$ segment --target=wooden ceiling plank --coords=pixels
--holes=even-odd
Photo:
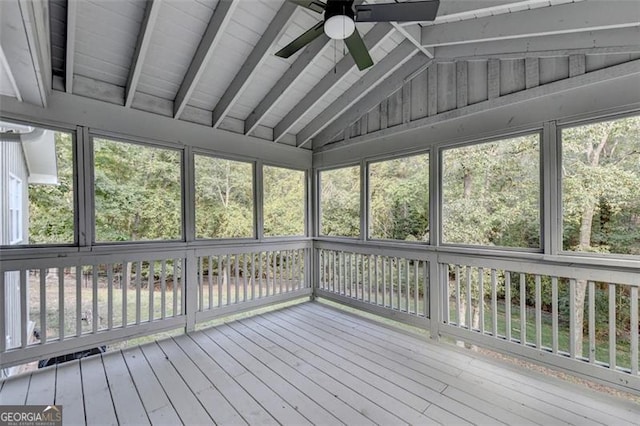
[[[161,4],[161,0],[149,0],[146,7],[145,12],[137,42],[130,70],[126,87],[125,102],[125,107],[131,107],[140,77],[147,52],[151,43],[151,37],[158,17]]]
[[[422,29],[421,41],[423,45],[429,47],[483,42],[488,41],[517,39],[527,37],[533,37],[620,28],[632,27],[640,25],[640,9],[635,2],[616,2],[612,4],[602,1],[588,1],[575,3],[565,4],[515,12],[506,16],[489,16],[471,20],[427,26]]]
[[[355,83],[326,108],[299,132],[296,137],[296,146],[301,147],[305,145],[317,134],[333,122],[359,100],[376,87],[388,76],[400,67],[415,54],[418,50],[410,41],[405,40],[385,57],[375,65]],[[345,125],[350,125],[354,120]],[[340,127],[344,129],[345,126]]]
[[[210,20],[203,37],[196,51],[175,98],[174,103],[174,118],[179,118],[187,104],[209,61],[216,47],[219,43],[222,37],[234,11],[240,0],[220,0]]]
[[[274,141],[277,142],[312,108],[337,84],[353,69],[356,65],[351,55],[345,55],[336,65],[334,69],[330,70],[309,92],[274,128]],[[377,23],[364,37],[364,43],[370,51],[374,49],[379,45],[395,30],[393,26],[388,23]]]
[[[274,17],[256,45],[243,64],[240,70],[215,107],[213,111],[213,127],[218,127],[233,105],[242,94],[255,75],[257,70],[267,57],[271,47],[281,34],[288,24],[298,5],[291,2],[285,1]]]

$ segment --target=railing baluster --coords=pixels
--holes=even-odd
[[[200,256],[198,259],[199,270],[198,277],[198,311],[204,311],[204,256]]]
[[[494,337],[498,337],[498,326],[497,328],[498,320],[497,293],[497,275],[495,269],[491,269],[491,284],[492,306],[492,333]]]
[[[347,253],[347,257],[348,259],[347,263],[348,285],[348,297],[352,297],[353,283],[353,279],[352,275],[353,271],[352,260],[352,253]]]
[[[208,301],[209,309],[213,309],[213,256],[208,256]]]
[[[154,318],[154,298],[155,276],[155,260],[150,260],[149,263],[148,289],[149,293],[149,322],[153,322]],[[202,274],[201,277],[202,280]],[[201,287],[202,289],[202,284]]]
[[[82,309],[82,304],[81,306],[82,300],[82,266],[78,265],[76,268],[76,307],[75,305],[76,313],[76,336],[80,337],[82,333],[82,317],[81,313]]]
[[[230,254],[226,254],[226,261],[224,266],[225,270],[226,286],[225,301],[224,305],[227,306],[231,304],[231,291],[230,293],[231,285],[230,283],[231,279],[231,273],[230,258],[231,260]]]
[[[429,300],[430,296],[429,289],[429,281],[430,279],[429,274],[430,266],[428,261],[422,261],[423,267],[423,304],[424,304],[423,308],[424,316],[427,318],[431,318],[430,311],[430,307]],[[448,302],[447,305],[448,308]]]
[[[21,341],[21,346],[23,349],[27,347],[28,343],[27,337],[28,321],[28,299],[27,301],[28,288],[27,275],[28,271],[24,269],[20,269],[20,319]]]
[[[243,262],[242,268],[243,284],[243,294],[242,301],[246,301],[247,299],[247,282],[246,277],[247,279],[247,273],[246,262],[247,258],[246,253],[245,253],[241,255],[241,258]]]
[[[59,341],[62,342],[65,337],[65,296],[64,287],[65,283],[64,268],[62,267],[58,267],[58,296],[59,298],[58,303],[59,337]],[[0,284],[0,294],[5,294],[4,290]],[[3,330],[0,327],[0,336],[4,336]],[[0,273],[0,280],[2,280],[4,275],[3,273]],[[4,316],[0,317],[0,322],[4,322]],[[2,310],[0,308],[0,315],[2,314]],[[0,339],[0,340],[4,341],[4,339]]]
[[[47,340],[47,336],[46,311],[46,269],[39,269],[40,284],[39,288],[40,306],[40,344],[44,344]]]
[[[107,267],[107,281],[108,289],[107,287],[108,295],[107,320],[107,329],[110,330],[113,328],[113,285],[114,287],[113,278],[113,264],[108,262]]]
[[[542,310],[541,301],[541,279],[540,275],[535,274],[535,311],[536,329],[536,348],[540,349],[542,346],[542,316],[541,308]]]
[[[161,319],[166,319],[166,259],[161,260]],[[209,277],[211,274],[211,263],[209,263]],[[209,292],[209,299],[211,299],[211,292]]]
[[[479,319],[479,324],[480,334],[484,334],[485,330],[484,319],[484,270],[481,266],[478,270],[478,297]]]
[[[175,317],[178,315],[177,310],[177,302],[178,302],[177,298],[178,274],[178,259],[173,259],[173,270],[172,291],[173,295],[172,302],[172,316]]]
[[[339,253],[333,249],[332,254],[332,260],[331,258],[332,266],[332,270],[333,272],[331,284],[331,291],[335,293],[339,293]],[[338,291],[336,291],[336,283],[338,286]]]
[[[121,283],[122,297],[122,328],[126,328],[128,324],[128,297],[127,293],[129,281],[130,278],[128,272],[128,262],[124,261],[122,263]]]
[[[575,301],[576,281],[572,278],[569,283],[569,303],[570,329],[569,350],[571,358],[575,358],[576,354],[576,349],[575,345],[576,343],[575,336],[576,338],[575,315],[576,304]]]
[[[557,355],[558,349],[558,329],[559,325],[558,318],[558,277],[552,277],[552,352]]]
[[[520,342],[522,345],[526,345],[526,328],[527,324],[526,303],[526,277],[524,273],[520,273]]]
[[[239,283],[240,281],[239,276],[240,272],[239,267],[239,255],[235,253],[234,258],[235,271],[234,290],[234,303],[237,304],[239,299]]]
[[[136,324],[140,324],[141,320],[141,286],[142,266],[142,262],[138,261],[136,265]]]
[[[468,330],[472,331],[472,302],[471,283],[471,279],[472,269],[470,266],[466,266],[466,296],[467,302],[466,311],[465,324]]]
[[[589,338],[589,362],[593,364],[596,360],[595,319],[595,282],[589,280],[588,285],[588,316]]]
[[[632,285],[631,289],[630,314],[631,349],[631,374],[637,377],[639,366],[639,336],[638,291],[638,287]]]
[[[99,320],[98,311],[98,276],[97,265],[93,264],[92,267],[92,301],[92,332],[95,333],[98,331],[98,324]]]
[[[616,288],[616,284],[608,284],[609,296],[609,365],[610,369],[616,369],[617,362],[616,357]]]
[[[382,257],[382,271],[381,269],[382,275],[382,282],[383,286],[382,299],[382,306],[386,307],[387,306],[386,301],[386,295],[387,291],[386,284],[386,262],[388,258],[389,257],[383,256]]]
[[[256,281],[255,255],[256,253],[252,252],[250,253],[251,257],[251,281],[250,279],[251,287],[251,300],[255,300],[256,298],[255,294],[256,292]]]
[[[419,315],[418,308],[419,310],[419,267],[420,261],[418,260],[414,260],[414,311],[415,315]]]
[[[259,277],[258,279],[259,293],[259,298],[262,298],[264,295],[264,286],[263,269],[262,264],[263,266],[263,252],[261,251],[259,252],[258,253],[258,273]]]
[[[408,314],[410,311],[410,282],[409,275],[410,273],[409,268],[409,264],[408,259],[405,258],[403,264],[404,262],[404,267],[406,274],[405,279],[406,283],[405,288],[405,300],[406,306],[405,310]]]
[[[511,342],[512,334],[512,323],[511,308],[512,304],[511,295],[511,272],[505,270],[505,334],[507,342]]]
[[[460,286],[460,266],[456,264],[455,269],[455,283],[456,301],[455,299],[456,307],[456,322],[458,327],[462,326],[461,315],[461,309]],[[448,299],[446,303],[449,303]],[[450,323],[450,318],[448,320]],[[448,289],[448,282],[447,287]]]

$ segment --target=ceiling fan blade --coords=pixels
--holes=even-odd
[[[316,0],[287,0],[290,2],[306,8],[318,13],[323,13],[326,7],[326,4],[320,1]]]
[[[412,22],[433,21],[436,17],[439,5],[439,0],[434,0],[430,1],[423,1],[396,3],[372,4],[368,4],[356,6],[356,22]]]
[[[275,55],[283,58],[287,58],[289,57],[324,33],[324,27],[323,29],[324,22],[321,21],[313,27],[294,40],[289,44],[283,48],[279,51],[275,53]]]
[[[373,65],[373,61],[358,31],[356,29],[353,34],[349,37],[345,39],[345,43],[348,48],[350,53],[359,69],[361,71]]]

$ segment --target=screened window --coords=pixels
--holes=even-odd
[[[429,241],[429,158],[428,153],[396,159],[372,163],[368,166],[369,182],[369,237],[377,239],[388,239],[408,241]]]
[[[22,205],[23,201],[23,188],[22,181],[10,173],[9,178],[9,244],[13,245],[21,243],[23,239],[23,209]]]
[[[263,166],[263,180],[264,198],[263,202],[264,236],[285,236],[304,235],[305,203],[305,175],[304,171],[268,166]]]
[[[540,196],[541,191],[540,174],[540,138],[538,134],[468,146],[447,149],[442,152],[442,199],[443,243],[525,248],[540,248],[540,213],[541,209]]]
[[[360,233],[360,166],[354,166],[338,169],[321,171],[319,176],[320,182],[320,234],[328,236],[358,237]]]
[[[252,163],[242,162],[200,155],[195,155],[195,190],[196,238],[245,238],[254,236],[253,169]]]
[[[635,116],[604,122],[562,129],[561,133],[562,153],[562,193],[563,249],[569,251],[640,255],[640,116]]]
[[[95,182],[94,194],[95,202],[95,240],[101,242],[166,240],[177,240],[182,238],[181,152],[177,150],[95,138],[93,151]]]
[[[20,124],[0,122],[0,156],[3,160],[0,172],[0,186],[2,193],[0,204],[0,222],[9,224],[5,235],[0,235],[0,245],[51,244],[72,244],[75,239],[74,216],[73,143],[72,134]]]

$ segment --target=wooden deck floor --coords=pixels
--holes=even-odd
[[[428,342],[317,303],[305,303],[292,307],[175,338],[65,364],[12,378],[0,384],[0,404],[62,404],[66,424],[307,424],[487,424],[513,424],[637,425],[640,421],[640,405],[593,393],[557,380],[500,366],[495,362],[442,345]]]

